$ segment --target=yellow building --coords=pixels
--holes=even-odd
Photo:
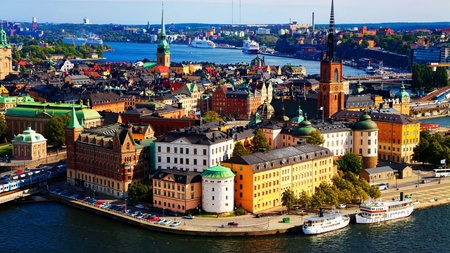
[[[236,174],[235,179],[235,202],[237,207],[242,207],[249,212],[256,213],[265,211],[273,208],[282,206],[281,198],[284,191],[291,188],[297,196],[303,191],[313,194],[318,186],[323,181],[330,182],[332,177],[337,173],[337,167],[333,165],[333,155],[329,149],[316,146],[309,144],[300,145],[281,148],[265,152],[255,153],[239,157],[234,157],[221,163],[222,166],[229,167]]]
[[[383,113],[374,112],[370,113],[371,118],[378,126],[378,159],[398,163],[410,163],[412,158],[414,148],[420,142],[420,122],[406,115],[389,114]],[[349,111],[340,111],[333,116],[341,120],[347,119],[353,121],[354,121],[360,117],[363,112]]]
[[[6,33],[1,27],[0,34],[0,80],[2,80],[12,72],[12,49],[11,45],[7,42]]]

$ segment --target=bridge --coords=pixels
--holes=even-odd
[[[5,192],[1,194],[0,195],[0,204],[12,201],[26,197],[27,197],[33,194],[39,193],[41,190],[41,188],[39,187],[32,187],[34,188],[24,189],[19,189],[12,191]]]

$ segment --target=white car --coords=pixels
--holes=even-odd
[[[339,204],[338,208],[342,209],[346,208],[346,205],[344,204]]]
[[[172,221],[169,219],[164,221],[160,224],[163,225],[167,225],[171,223]]]
[[[174,227],[176,227],[181,225],[181,222],[180,221],[176,221],[169,226]]]

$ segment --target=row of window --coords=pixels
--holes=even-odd
[[[171,208],[175,208],[175,204],[172,203],[172,204],[165,202],[163,202],[163,206],[166,207]],[[178,206],[177,204],[178,210],[185,210],[185,206],[184,205],[182,206],[178,204]],[[155,199],[154,204],[157,205],[161,206],[161,201],[156,200]]]
[[[98,178],[94,178],[85,174],[82,174],[78,173],[77,175],[77,179],[86,181],[87,182],[93,182],[95,184],[99,185],[103,185],[107,187],[114,188],[114,182],[107,180],[103,180]],[[117,183],[116,187],[117,187],[116,189],[120,190],[120,183]],[[70,171],[69,177],[72,177],[72,172]],[[128,178],[131,179],[131,176]],[[95,179],[92,181],[91,180],[91,179]]]

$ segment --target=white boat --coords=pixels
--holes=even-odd
[[[103,45],[103,40],[99,37],[96,35],[92,34],[87,37],[86,44],[97,45]]]
[[[368,65],[370,66],[367,66],[365,70],[367,74],[375,74],[375,70],[372,66]]]
[[[253,40],[248,39],[243,41],[243,46],[242,48],[244,53],[249,54],[259,54],[260,52],[259,43]]]
[[[350,219],[349,217],[341,212],[332,212],[324,214],[321,209],[319,215],[311,217],[305,219],[304,225],[302,226],[302,230],[304,234],[312,235],[313,234],[319,234],[341,229],[349,225]]]
[[[193,47],[200,48],[214,48],[216,47],[215,43],[209,40],[203,39],[204,40],[199,39],[195,39],[195,40],[191,42],[191,46]]]
[[[356,216],[356,223],[364,224],[377,223],[397,219],[406,217],[410,216],[414,209],[413,201],[411,195],[407,198],[403,198],[403,193],[400,194],[400,199],[394,199],[390,201],[371,201],[364,203],[360,205],[360,212]]]

